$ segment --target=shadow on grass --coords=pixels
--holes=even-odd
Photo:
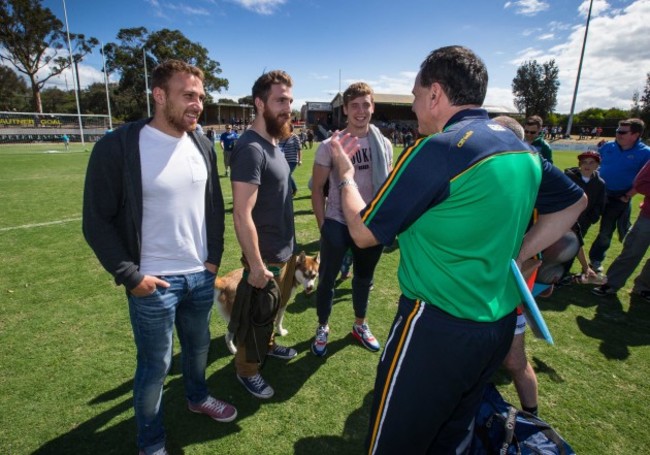
[[[342,455],[364,453],[364,441],[367,433],[373,394],[370,391],[365,397],[362,406],[351,413],[346,420],[343,431],[343,434],[339,436],[335,435],[309,437],[298,440],[294,445],[294,455],[309,455],[321,453]]]
[[[602,340],[599,349],[606,359],[625,360],[631,355],[628,347],[650,345],[650,304],[639,296],[632,294],[630,298],[629,312],[624,312],[621,302],[616,296],[609,296],[600,298],[594,318],[590,320],[580,316],[576,317],[576,322],[581,331],[588,337]]]
[[[209,388],[216,397],[233,403],[238,409],[238,418],[232,423],[218,423],[204,416],[191,413],[187,407],[182,377],[180,373],[180,353],[173,357],[172,367],[164,388],[163,399],[165,425],[167,429],[167,449],[171,455],[184,455],[184,447],[221,438],[242,431],[239,422],[254,415],[265,402],[253,397],[237,382],[233,361],[207,378]],[[90,406],[116,401],[114,405],[84,422],[78,423],[73,429],[45,443],[33,453],[37,455],[90,454],[102,453],[119,455],[137,452],[136,443],[136,425],[132,412],[132,395],[133,381],[129,380],[112,389],[98,395],[89,402]],[[302,355],[289,362],[269,358],[261,372],[272,385],[277,393],[267,402],[284,402],[294,396],[314,373],[327,362],[327,358],[350,345],[354,348],[363,349],[350,335],[328,343],[328,357],[316,357],[309,352],[311,339],[294,346]],[[232,356],[224,348],[224,336],[212,339],[208,365],[223,357]]]
[[[559,383],[565,382],[564,378],[550,365],[536,356],[533,356],[530,363],[538,377],[543,375],[548,377],[552,382]],[[490,382],[492,382],[497,385],[503,386],[511,384],[513,382],[511,377],[505,368],[502,365],[493,376]]]
[[[565,311],[570,305],[583,308],[588,308],[598,305],[597,297],[590,293],[594,285],[584,285],[575,283],[555,289],[549,298],[537,297],[536,300],[541,311],[554,311],[558,312]]]
[[[78,423],[72,430],[46,443],[33,453],[38,455],[79,454],[120,454],[136,453],[136,426],[132,408],[133,380],[129,380],[106,392],[99,394],[87,404],[91,406],[118,400],[114,405],[84,422]],[[240,431],[237,421],[225,424],[219,424],[204,416],[191,413],[187,408],[182,377],[180,373],[180,353],[172,358],[172,366],[165,385],[163,395],[163,406],[165,410],[165,425],[168,429],[167,446],[172,455],[184,454],[182,447],[199,442],[220,438],[229,434]],[[210,377],[208,383],[215,396],[229,401],[237,386],[231,378],[215,385]],[[212,339],[208,365],[225,356],[224,337]]]

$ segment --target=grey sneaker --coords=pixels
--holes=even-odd
[[[166,447],[163,447],[150,454],[151,455],[168,455],[168,453],[165,448]],[[139,453],[139,455],[146,455],[146,453],[144,450],[140,450]]]
[[[352,334],[363,346],[369,350],[374,352],[379,351],[380,345],[370,330],[367,324],[365,323],[361,325],[353,324],[352,329]]]
[[[315,339],[311,346],[311,351],[317,356],[324,356],[327,351],[327,345],[329,333],[329,325],[319,325],[316,331]]]
[[[276,344],[267,354],[268,356],[277,358],[285,360],[289,360],[297,356],[297,351],[294,349],[279,345]]]
[[[617,290],[606,284],[605,284],[594,288],[593,288],[591,292],[595,295],[600,296],[615,295],[617,292]]]
[[[259,373],[254,376],[250,377],[242,377],[237,374],[237,378],[242,385],[254,396],[261,399],[267,399],[271,398],[274,394],[274,390],[266,382]]]
[[[598,273],[603,273],[603,269],[604,270],[601,262],[599,261],[594,261],[590,264],[589,264],[591,269]]]

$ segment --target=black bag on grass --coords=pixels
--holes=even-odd
[[[473,439],[469,454],[474,455],[496,454],[505,455],[575,455],[575,451],[570,446],[549,424],[536,416],[527,412],[519,410],[504,400],[494,385],[490,383],[486,386],[480,408],[476,416]]]

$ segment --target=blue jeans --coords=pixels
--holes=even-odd
[[[298,162],[289,162],[290,173],[289,177],[289,181],[291,188],[292,194],[295,194],[297,191],[297,186],[294,179],[292,175],[294,171],[298,164]]]
[[[334,285],[342,264],[344,255],[348,249],[352,249],[353,261],[352,298],[355,317],[365,319],[367,310],[369,293],[373,282],[374,271],[383,251],[383,244],[367,248],[358,248],[351,237],[347,226],[337,221],[326,218],[321,229],[320,250],[319,281],[317,289],[317,313],[320,324],[327,324],[332,309],[334,293]]]
[[[164,381],[171,365],[173,341],[173,328],[175,323],[182,350],[181,358],[183,378],[187,400],[193,404],[201,403],[208,395],[205,373],[210,342],[209,324],[213,302],[215,275],[207,270],[191,274],[159,277],[170,284],[169,288],[160,287],[151,295],[143,297],[128,296],[130,317],[137,351],[137,363],[134,381],[134,403],[139,448],[154,451],[165,445],[165,432],[163,422],[162,394]]]

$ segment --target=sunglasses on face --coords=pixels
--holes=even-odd
[[[538,131],[530,130],[524,130],[525,134],[535,135],[538,134]]]
[[[630,131],[632,130],[623,130],[617,129],[616,132],[616,134],[621,135],[625,135],[632,132]]]

